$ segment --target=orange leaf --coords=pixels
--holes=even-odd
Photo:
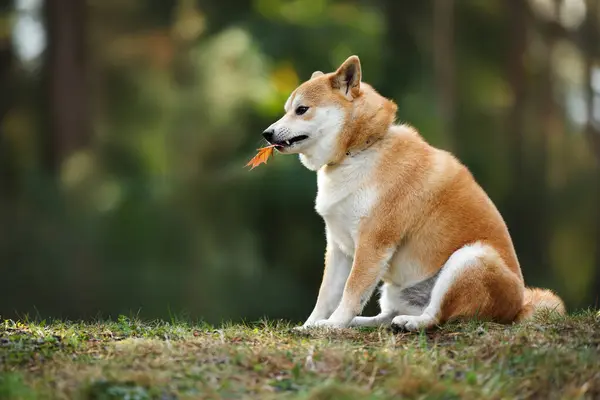
[[[269,146],[258,149],[258,153],[245,165],[247,166],[251,166],[251,170],[263,163],[267,164],[267,161],[269,158],[273,153],[275,146],[271,145]]]

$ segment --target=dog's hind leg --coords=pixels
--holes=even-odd
[[[461,318],[476,318],[504,323],[512,322],[522,306],[524,288],[522,280],[515,274],[507,268],[503,260],[493,248],[486,244],[476,243],[461,248],[452,254],[443,267],[433,287],[429,303],[421,315],[398,315],[392,321],[392,327],[404,330],[412,331],[431,328],[445,322]]]

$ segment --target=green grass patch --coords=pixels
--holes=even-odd
[[[252,324],[226,324],[220,327],[182,322],[147,322],[121,317],[116,321],[100,321],[92,323],[54,321],[49,323],[7,320],[0,322],[0,399],[342,399],[502,399],[525,398],[556,399],[600,399],[600,313],[590,310],[567,316],[541,315],[531,322],[508,326],[486,322],[453,323],[431,332],[395,334],[386,329],[348,329],[336,331],[318,330],[302,334],[291,331],[292,326],[286,322],[264,321]]]

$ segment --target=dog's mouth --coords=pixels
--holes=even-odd
[[[277,150],[281,150],[292,146],[297,143],[301,142],[309,138],[308,137],[307,135],[300,135],[284,141],[275,141],[271,142],[272,146],[273,144]]]

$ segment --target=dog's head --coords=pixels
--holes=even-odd
[[[328,162],[337,148],[337,144],[348,119],[352,117],[353,103],[361,94],[361,67],[359,57],[351,56],[334,72],[326,74],[320,71],[314,72],[309,80],[303,83],[293,91],[284,106],[285,115],[266,129],[263,133],[264,138],[271,144],[275,145],[278,151],[285,154],[300,154],[302,162],[310,169],[317,169],[322,165]]]
[[[326,164],[339,161],[352,150],[372,141],[385,134],[393,122],[397,108],[394,102],[380,95],[369,85],[361,81],[362,74],[360,59],[356,56],[350,56],[335,72],[325,73],[318,71],[314,72],[309,80],[303,83],[293,91],[284,106],[285,115],[266,129],[263,133],[264,138],[280,152],[286,154],[300,154],[301,161],[308,169],[315,170]]]

